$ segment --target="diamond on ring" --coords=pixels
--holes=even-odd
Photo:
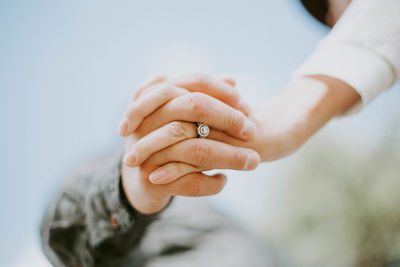
[[[198,137],[203,138],[207,137],[208,136],[210,132],[210,128],[207,124],[199,122],[197,122],[197,129]]]

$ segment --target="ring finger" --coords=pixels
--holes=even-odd
[[[215,129],[223,131],[234,137],[244,140],[249,140],[255,135],[255,124],[247,117],[243,113],[216,99],[207,95],[200,93],[189,93],[173,99],[145,118],[135,132],[143,136],[172,121],[204,122]]]

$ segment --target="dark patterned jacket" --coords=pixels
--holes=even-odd
[[[55,266],[214,266],[275,266],[270,255],[270,250],[266,248],[264,244],[243,230],[231,219],[217,212],[206,203],[204,198],[177,198],[160,214],[148,216],[136,212],[128,203],[123,193],[120,182],[120,167],[121,153],[98,160],[83,167],[69,177],[59,192],[49,204],[41,224],[41,235],[44,252],[51,263]]]

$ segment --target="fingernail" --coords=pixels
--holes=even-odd
[[[253,123],[248,120],[245,120],[244,126],[241,133],[243,137],[248,139],[252,137],[254,135],[255,131],[255,127]]]
[[[152,183],[157,184],[161,183],[161,182],[167,178],[167,172],[164,170],[159,170],[161,171],[156,171],[150,174],[149,178]]]
[[[124,164],[128,166],[135,166],[138,158],[137,155],[138,154],[134,151],[131,152],[125,156],[124,160]]]
[[[128,119],[124,116],[121,120],[119,126],[119,134],[122,135],[126,135],[128,131],[129,126],[128,123]]]
[[[248,154],[244,167],[244,170],[249,170],[253,169],[259,164],[260,160],[259,155],[255,153],[252,153]]]

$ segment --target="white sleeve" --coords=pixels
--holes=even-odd
[[[400,77],[400,0],[353,0],[327,37],[321,41],[316,50],[294,73],[294,77],[307,75],[324,74],[342,80],[354,88],[361,95],[361,101],[353,106],[347,113],[353,113],[359,110],[384,90],[392,86]]]

